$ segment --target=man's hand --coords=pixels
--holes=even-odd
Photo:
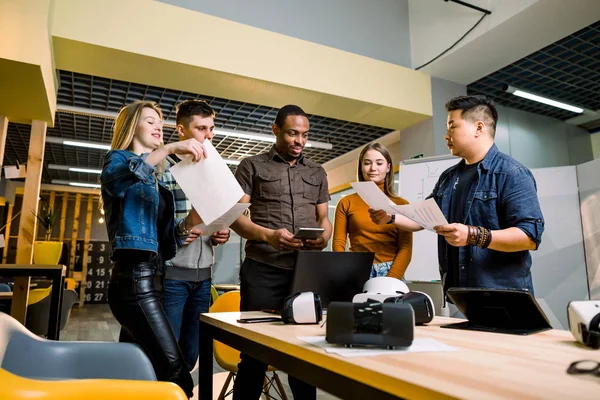
[[[184,243],[184,245],[187,245],[191,243],[201,236],[203,232],[199,229],[195,227],[193,228],[192,228],[189,235],[186,239]]]
[[[468,236],[468,226],[463,224],[453,223],[451,224],[434,227],[435,232],[445,237],[446,241],[451,245],[457,247],[467,246]]]
[[[267,242],[273,247],[278,250],[296,250],[300,249],[303,245],[302,240],[294,238],[294,235],[284,228],[275,230],[270,233]]]
[[[389,223],[392,217],[392,216],[385,211],[383,210],[376,210],[369,208],[369,213],[371,218],[374,223],[382,225],[385,224]]]
[[[320,238],[314,239],[307,239],[304,241],[302,249],[311,250],[321,250],[327,247],[327,242],[323,236],[318,237]]]
[[[211,241],[214,246],[218,246],[219,245],[224,244],[229,240],[230,236],[230,230],[228,229],[223,229],[217,232],[216,232],[211,235]]]

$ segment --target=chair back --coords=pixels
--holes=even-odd
[[[38,335],[46,336],[48,333],[48,323],[50,312],[51,297],[47,296],[37,302],[28,305],[26,322],[25,324],[28,330]],[[60,330],[64,329],[69,319],[72,308],[75,304],[79,304],[79,299],[77,293],[72,290],[64,290],[61,311],[61,319],[59,327]]]
[[[215,359],[221,368],[231,372],[237,372],[240,359],[240,352],[237,350],[215,340],[213,350]],[[235,312],[240,310],[240,291],[229,291],[218,297],[214,303],[210,308],[210,312]]]

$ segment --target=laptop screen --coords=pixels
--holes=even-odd
[[[310,291],[319,294],[324,310],[331,301],[338,301],[351,302],[355,295],[362,292],[365,282],[369,279],[375,253],[367,252],[336,252],[314,251],[298,251],[295,258],[294,275],[291,294]]]

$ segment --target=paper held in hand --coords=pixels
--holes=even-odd
[[[389,215],[400,214],[410,219],[424,228],[433,231],[433,227],[449,224],[434,199],[429,199],[405,205],[396,205],[379,189],[375,183],[371,181],[365,182],[357,182],[351,183],[352,186],[363,200],[373,209],[386,211]]]
[[[229,213],[227,217],[230,219],[235,205],[237,210],[241,209],[236,205],[244,194],[242,189],[228,166],[221,157],[210,141],[205,140],[203,144],[206,149],[207,157],[195,163],[186,157],[169,170],[191,203],[202,219],[204,224],[208,226],[218,219]],[[244,211],[242,210],[238,216]]]
[[[203,236],[209,236],[217,232],[222,229],[228,228],[241,214],[243,214],[246,209],[248,209],[251,204],[249,203],[236,203],[231,209],[208,225],[208,227],[205,223],[198,225],[195,227],[201,230]]]

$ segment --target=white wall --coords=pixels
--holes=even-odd
[[[482,15],[480,12],[455,3],[438,0],[409,0],[410,35],[411,41],[411,54],[413,69],[429,61],[454,43],[475,24]],[[491,29],[540,0],[470,0],[469,3],[492,11],[479,26],[453,49],[454,51],[459,49]]]
[[[499,119],[497,133],[497,144],[500,150],[508,154],[530,168],[539,168],[572,165],[577,165],[592,160],[593,156],[590,134],[584,130],[565,123],[559,120],[502,106],[498,106]]]
[[[600,158],[600,133],[596,133],[590,135],[592,146],[593,155],[594,159],[596,159]]]
[[[408,6],[408,0],[378,0],[374,2],[362,0],[305,0],[300,2],[275,0],[159,0],[159,1],[290,36],[410,68],[411,64],[410,36]],[[273,54],[273,62],[283,65],[288,62],[299,63],[308,61],[302,59],[302,54],[298,54],[298,60],[279,60],[277,54]],[[197,27],[199,36],[210,34],[202,32],[202,27]],[[176,28],[176,20],[171,24]]]

